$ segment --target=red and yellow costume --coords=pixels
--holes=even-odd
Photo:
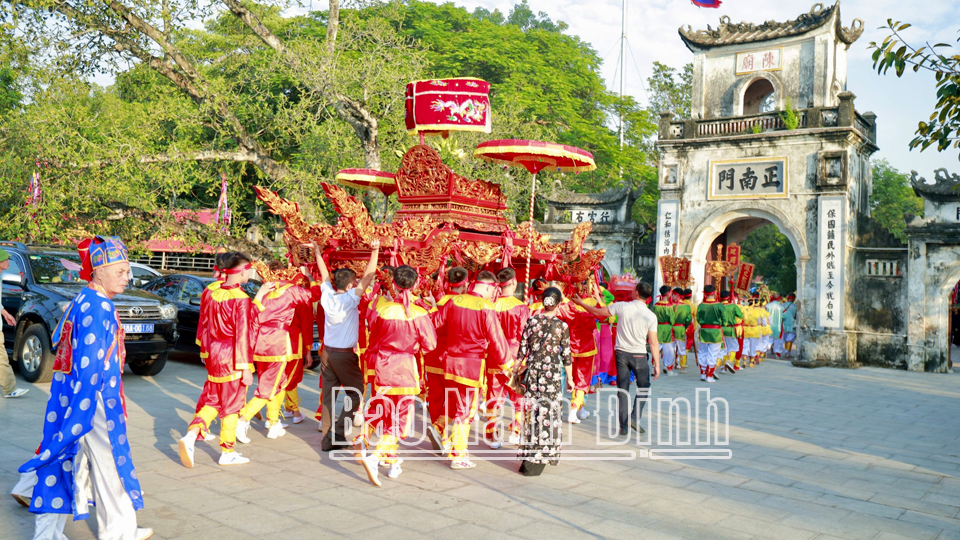
[[[433,351],[437,344],[437,335],[427,310],[417,305],[409,305],[405,308],[403,304],[389,301],[381,297],[371,311],[369,319],[370,337],[370,346],[367,351],[367,364],[374,369],[373,385],[375,394],[369,402],[365,417],[369,431],[380,431],[380,438],[375,451],[381,461],[392,463],[397,460],[398,440],[407,437],[413,418],[413,408],[415,397],[421,393],[418,354]]]
[[[204,293],[208,294],[201,301],[198,335],[202,353],[206,353],[205,364],[208,374],[198,404],[198,410],[190,425],[199,427],[201,438],[206,437],[211,422],[219,416],[221,420],[220,443],[223,452],[232,452],[235,444],[235,434],[238,414],[244,405],[246,390],[242,380],[242,371],[250,369],[253,355],[251,309],[251,300],[239,285],[227,286],[222,284],[217,287],[210,286]]]
[[[557,311],[557,318],[566,323],[569,327],[571,351],[573,359],[573,383],[574,389],[571,401],[571,408],[578,410],[583,407],[585,396],[590,390],[598,353],[595,336],[596,324],[596,318],[583,308],[565,298]],[[583,302],[591,306],[598,306],[597,300],[591,298],[586,298]]]
[[[482,383],[486,364],[500,370],[512,369],[512,364],[508,351],[508,343],[500,326],[494,304],[473,292],[452,297],[438,312],[438,327],[443,327],[443,333],[455,338],[448,340],[443,364],[446,393],[456,397],[454,404],[448,404],[444,415],[453,419],[451,460],[467,459],[467,441],[471,423],[476,413],[479,388]]]
[[[446,351],[447,343],[445,332],[441,332],[442,324],[440,317],[440,309],[457,295],[451,294],[445,294],[437,303],[437,308],[430,311],[431,319],[437,332],[437,346],[431,351],[424,353],[424,375],[427,394],[427,406],[430,420],[437,429],[442,434],[449,420],[445,413],[445,377],[443,357]]]
[[[291,328],[291,342],[302,342],[302,354],[300,358],[286,363],[284,371],[286,380],[286,385],[284,389],[284,408],[298,416],[299,412],[298,384],[302,383],[304,367],[304,358],[312,348],[313,342],[314,314],[312,305],[299,305],[295,311],[294,319]],[[322,334],[319,341],[322,343]]]
[[[297,318],[298,310],[307,309],[320,298],[320,285],[313,282],[309,290],[291,283],[275,282],[273,289],[261,297],[254,298],[253,321],[255,344],[253,358],[258,376],[258,386],[254,396],[241,411],[240,415],[248,421],[266,404],[267,418],[271,425],[279,422],[279,413],[287,383],[286,363],[302,362],[304,352],[312,346],[312,324],[309,319]],[[296,321],[301,327],[293,326]]]
[[[506,384],[509,379],[509,373],[488,364],[487,369],[486,415],[487,421],[485,432],[488,440],[497,440],[496,433],[497,421],[501,415],[504,399],[509,398],[514,405],[514,418],[510,428],[515,434],[519,434],[522,421],[522,412],[519,406],[519,397]],[[525,325],[531,314],[530,308],[522,301],[513,296],[500,297],[493,305],[508,346],[508,361],[511,365],[517,360],[521,336]]]

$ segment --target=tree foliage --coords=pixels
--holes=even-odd
[[[891,233],[904,243],[908,242],[905,232],[906,223],[905,218],[906,214],[922,215],[924,206],[923,200],[914,193],[908,175],[899,171],[893,167],[885,160],[875,160],[873,164],[873,188],[870,199],[871,217],[877,221],[882,227]]]
[[[880,74],[886,74],[892,67],[897,77],[901,77],[909,66],[916,73],[922,69],[935,74],[937,93],[937,101],[934,112],[930,116],[928,120],[919,122],[915,137],[910,143],[910,149],[920,147],[922,151],[934,144],[939,152],[951,148],[960,148],[960,53],[954,45],[947,43],[938,43],[932,45],[928,42],[919,47],[911,44],[902,37],[901,33],[912,26],[908,23],[887,19],[887,25],[882,28],[890,32],[881,43],[871,42],[869,47],[874,50],[873,56],[874,66]]]
[[[231,0],[212,3],[184,0],[141,3],[28,0],[0,3],[0,56],[8,67],[0,70],[0,205],[9,210],[0,223],[0,236],[50,241],[86,232],[62,230],[64,221],[101,233],[121,233],[130,240],[194,234],[193,240],[244,247],[241,232],[254,216],[253,183],[266,184],[297,201],[312,220],[332,217],[319,185],[342,168],[364,166],[394,171],[403,152],[415,142],[403,128],[403,86],[414,79],[477,75],[491,82],[495,132],[491,135],[454,134],[449,140],[431,139],[454,169],[463,174],[503,182],[512,209],[525,209],[530,177],[518,170],[505,170],[471,158],[474,145],[487,138],[524,138],[552,140],[585,148],[595,154],[599,171],[577,175],[543,174],[538,192],[560,189],[601,191],[627,181],[656,187],[656,175],[649,142],[656,129],[655,117],[630,99],[620,101],[604,88],[597,52],[544,14],[534,15],[524,1],[507,15],[414,1],[380,2],[342,11],[334,1],[330,11],[283,17],[284,5]],[[216,203],[221,172],[231,180],[231,202],[238,218],[230,239],[172,218],[176,210],[210,207]],[[40,163],[44,200],[38,216],[22,212],[28,179]],[[626,145],[621,149],[608,119],[622,111],[627,121]],[[647,195],[635,214],[647,223],[654,223],[656,199]],[[113,82],[104,88],[90,81],[106,73]],[[379,209],[383,203],[365,195]]]
[[[797,286],[797,279],[796,256],[788,238],[779,231],[775,224],[767,224],[749,233],[742,243],[742,260],[755,265],[754,277],[763,277],[763,282],[773,291],[788,294],[795,291]]]
[[[652,74],[648,79],[649,104],[647,109],[656,115],[664,111],[672,111],[675,118],[684,119],[691,119],[691,97],[693,73],[693,63],[687,63],[681,72],[667,65],[654,61]]]

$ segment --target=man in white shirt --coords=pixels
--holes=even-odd
[[[657,379],[661,373],[659,347],[657,335],[658,321],[656,316],[646,305],[646,301],[653,295],[653,288],[649,283],[639,282],[632,293],[632,300],[628,302],[616,302],[606,307],[590,306],[577,297],[573,301],[601,320],[617,316],[617,334],[615,346],[615,356],[617,371],[618,405],[620,435],[628,435],[631,427],[640,433],[645,433],[640,421],[645,402],[643,398],[649,398],[651,385],[650,364],[647,360],[647,342],[649,345],[654,374],[653,380]],[[635,377],[637,384],[636,404],[632,416],[628,399],[631,373]]]
[[[380,243],[378,239],[371,243],[371,256],[362,276],[358,281],[355,272],[347,268],[337,269],[333,275],[333,283],[322,257],[317,258],[322,279],[320,303],[325,313],[323,347],[320,359],[322,387],[321,424],[322,439],[320,448],[324,451],[350,447],[343,434],[336,429],[331,430],[336,423],[334,417],[337,396],[340,392],[334,392],[335,388],[342,387],[346,397],[344,410],[340,418],[352,418],[361,404],[364,384],[358,356],[355,350],[359,334],[359,305],[364,292],[375,280]],[[315,243],[314,250],[319,251]]]

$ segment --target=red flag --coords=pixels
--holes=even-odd
[[[722,3],[722,0],[691,0],[693,4],[697,5],[698,7],[715,8],[719,8]]]

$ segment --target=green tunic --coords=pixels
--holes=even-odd
[[[721,343],[723,339],[723,326],[726,312],[724,306],[714,301],[705,301],[697,307],[696,318],[698,323],[701,327],[699,333],[700,341],[706,343]],[[704,326],[713,326],[716,328],[707,328]]]
[[[658,340],[661,344],[666,343],[670,343],[674,340],[673,335],[673,325],[675,317],[675,311],[673,306],[658,302],[653,308],[653,312],[657,316],[658,322]]]
[[[675,339],[681,341],[685,341],[687,327],[692,323],[692,306],[688,304],[683,303],[674,306],[675,310],[674,327],[673,325]]]
[[[724,337],[736,337],[735,324],[742,323],[744,315],[738,304],[728,303],[730,304],[723,304],[725,311],[725,318],[723,324],[723,333]]]

